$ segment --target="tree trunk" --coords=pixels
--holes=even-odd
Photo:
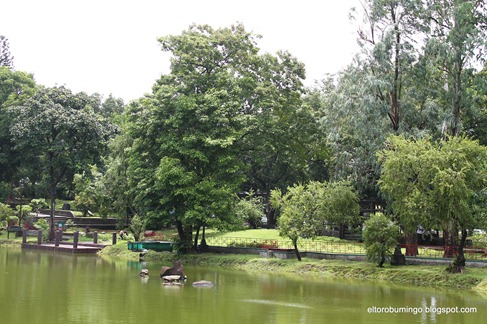
[[[196,251],[198,251],[198,240],[200,228],[202,226],[197,226],[196,231],[195,237],[194,240],[193,249]]]
[[[274,209],[270,209],[268,212],[267,217],[267,227],[270,228],[275,228],[276,226],[276,220],[275,213]]]
[[[452,265],[449,267],[449,271],[455,273],[462,273],[464,270],[466,262],[464,254],[464,248],[467,236],[467,231],[464,229],[462,229],[460,242],[458,248],[458,254],[455,259]]]
[[[292,241],[295,251],[296,256],[299,262],[300,260],[301,262],[301,258],[297,245],[297,239],[293,239]]]
[[[184,252],[188,252],[189,248],[190,250],[192,246],[192,229],[191,225],[188,229],[184,228],[183,223],[179,220],[176,221],[176,222],[178,233],[179,238],[182,244],[183,243],[184,243],[186,248]]]
[[[203,226],[203,229],[201,242],[200,244],[201,248],[203,251],[207,249],[207,245],[205,235],[205,230],[206,226]]]
[[[395,6],[391,5],[390,9],[390,13],[394,26],[395,39],[394,48],[394,71],[393,88],[389,94],[390,98],[390,110],[388,114],[392,124],[393,129],[396,133],[399,128],[400,109],[399,105],[400,89],[400,59],[401,37],[401,33],[398,26],[399,22],[396,19],[396,15]]]
[[[453,102],[453,124],[451,130],[452,137],[453,136],[457,136],[459,133],[459,128],[461,120],[461,72],[460,68],[458,72],[456,75],[454,95]]]
[[[14,183],[13,179],[9,181],[8,190],[8,194],[7,203],[10,204],[14,203],[15,202],[14,189]]]
[[[342,224],[340,224],[339,229],[339,237],[340,239],[344,239],[345,237],[345,226],[342,222]]]
[[[384,243],[382,246],[381,259],[378,265],[378,267],[381,267],[382,269],[384,262],[385,264],[385,255],[386,251],[385,253],[386,248]]]
[[[178,233],[178,234],[180,241],[184,241],[185,237],[185,234],[182,222],[179,220],[176,221],[176,225]]]
[[[56,189],[56,185],[51,179],[50,190],[50,197],[51,201],[50,208],[50,226],[49,237],[49,241],[53,241],[55,237],[55,203]]]

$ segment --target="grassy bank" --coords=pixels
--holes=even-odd
[[[402,284],[427,287],[443,287],[463,289],[473,289],[483,291],[487,296],[487,270],[478,268],[467,268],[463,274],[452,274],[446,271],[444,266],[414,265],[395,267],[389,265],[379,268],[374,264],[364,262],[335,260],[321,260],[305,258],[300,262],[296,260],[286,260],[261,258],[255,255],[233,255],[205,253],[203,254],[190,254],[181,256],[182,263],[186,265],[198,265],[243,270],[249,272],[268,272],[284,274],[296,274],[318,278],[346,278],[362,280],[373,280],[379,282]],[[116,256],[133,260],[138,260],[139,253],[127,251],[126,244],[119,244],[106,248],[99,253],[106,256]],[[176,258],[174,253],[161,253],[150,251],[144,257],[145,261],[170,265]]]

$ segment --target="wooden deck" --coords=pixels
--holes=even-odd
[[[59,252],[71,253],[82,254],[95,254],[99,251],[103,249],[107,245],[95,244],[91,244],[79,243],[75,249],[72,243],[60,243],[57,247],[55,243],[45,243],[41,244],[29,243],[23,243],[22,246],[23,249],[37,250]]]
[[[59,252],[82,254],[95,254],[107,246],[106,244],[99,244],[97,232],[94,231],[93,242],[79,242],[79,232],[73,232],[73,242],[63,242],[63,232],[59,230],[55,232],[55,241],[46,242],[42,242],[42,230],[34,231],[30,231],[24,230],[22,233],[22,248],[25,249]],[[33,243],[27,241],[27,236],[33,234],[37,236],[37,242]],[[112,235],[112,244],[116,244],[117,238],[117,234],[115,231]]]

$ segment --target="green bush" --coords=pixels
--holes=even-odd
[[[472,240],[472,244],[474,247],[485,248],[487,247],[487,234],[474,234],[469,238]]]
[[[132,219],[130,223],[129,229],[133,235],[135,240],[135,241],[139,241],[143,233],[145,228],[145,224],[143,219],[138,215],[135,215]]]
[[[235,213],[239,219],[243,222],[247,222],[251,228],[255,229],[262,226],[262,219],[264,208],[263,204],[261,202],[258,198],[253,196],[253,193],[250,193],[249,197],[245,199],[240,199],[234,208]]]
[[[15,211],[8,206],[8,205],[1,203],[0,204],[0,221],[3,220],[8,220],[9,218],[10,217],[15,215]]]
[[[400,228],[390,220],[382,213],[378,213],[372,215],[365,223],[365,228],[363,232],[363,236],[367,258],[369,261],[378,263],[378,267],[382,267],[384,262],[389,259],[398,243],[398,239],[400,232]]]
[[[29,204],[33,211],[38,212],[42,209],[48,208],[49,206],[45,199],[43,198],[40,198],[36,199],[32,199],[30,203],[31,204]]]
[[[44,242],[48,240],[49,235],[49,231],[50,227],[48,221],[45,219],[39,219],[34,225],[35,228],[39,230],[42,230],[42,238]]]

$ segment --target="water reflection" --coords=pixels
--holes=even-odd
[[[80,256],[21,250],[17,248],[0,247],[0,313],[4,323],[139,323],[158,322],[213,324],[226,323],[353,323],[464,323],[481,322],[486,315],[487,300],[475,294],[452,290],[429,289],[378,284],[373,282],[334,279],[326,280],[309,277],[252,273],[215,268],[184,266],[189,280],[181,286],[165,286],[159,277],[161,264],[130,262],[92,256]],[[379,309],[436,309],[458,307],[476,307],[478,312],[474,314],[449,314],[433,312],[368,312],[371,307]],[[205,289],[193,287],[192,282],[206,280],[214,283],[213,287]],[[149,277],[142,280],[138,275],[143,268],[149,269]]]

